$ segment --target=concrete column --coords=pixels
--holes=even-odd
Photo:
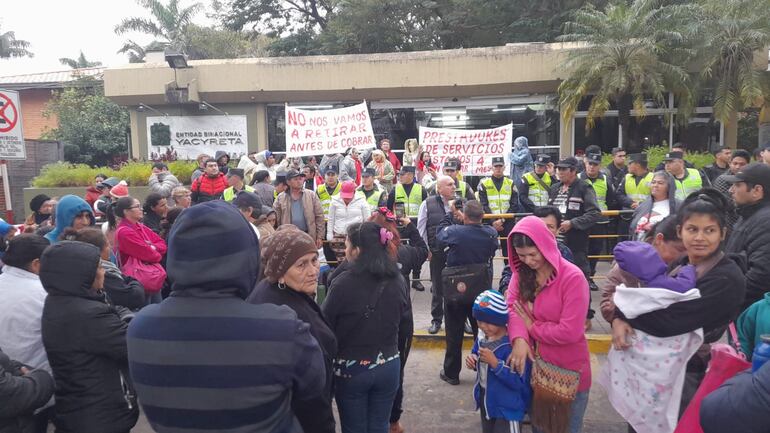
[[[763,106],[760,112],[759,121],[759,129],[758,146],[770,145],[770,106]]]
[[[131,138],[131,142],[129,145],[129,158],[135,158],[146,159],[146,151],[144,155],[140,151],[140,135],[147,132],[139,130],[139,121],[137,111],[133,109],[129,111],[130,128],[131,132],[130,136]]]
[[[250,141],[249,145],[249,153],[268,149],[268,132],[267,115],[266,104],[257,104],[255,108],[256,113],[257,127],[256,148],[252,149]]]

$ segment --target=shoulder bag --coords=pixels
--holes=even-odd
[[[147,293],[156,293],[162,289],[166,279],[166,272],[163,268],[160,263],[146,263],[132,256],[128,256],[126,260],[122,260],[122,255],[119,255],[121,264],[120,269],[126,275],[132,277],[140,282]],[[142,236],[149,245],[150,242],[144,235],[143,231],[140,230]],[[119,228],[115,236],[117,244],[118,233],[121,229],[125,230],[125,228]]]
[[[488,264],[474,264],[472,265],[467,265],[448,267],[443,269],[441,274],[443,294],[444,298],[449,302],[472,304],[478,295],[491,287],[491,283]]]

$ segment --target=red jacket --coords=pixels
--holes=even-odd
[[[224,190],[229,187],[224,174],[219,173],[217,177],[212,178],[205,174],[204,174],[199,177],[192,183],[191,188],[192,195],[191,198],[193,203],[200,203],[215,200],[219,198]]]
[[[92,209],[94,208],[94,203],[98,200],[102,193],[100,190],[93,186],[89,186],[86,191],[85,200]],[[102,213],[97,211],[100,215]]]
[[[125,263],[127,257],[133,257],[145,263],[160,263],[163,256],[167,250],[167,246],[164,240],[142,223],[133,224],[126,219],[123,219],[118,226],[115,235],[117,247],[121,262]]]
[[[399,173],[401,167],[401,163],[399,159],[397,154],[396,154],[392,151],[391,151],[387,153],[387,157],[389,161],[393,167],[395,173],[398,174],[398,171]]]

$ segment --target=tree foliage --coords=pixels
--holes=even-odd
[[[33,53],[29,51],[30,43],[24,40],[18,39],[15,36],[15,32],[11,31],[2,32],[0,28],[0,58],[27,57],[33,57]]]
[[[60,58],[59,60],[62,65],[67,66],[73,69],[86,68],[97,67],[102,65],[102,63],[98,61],[91,61],[87,60],[87,59],[81,50],[78,59],[66,58]]]
[[[127,133],[129,129],[129,120],[128,111],[105,97],[102,83],[96,80],[83,78],[70,87],[55,95],[49,104],[44,114],[58,119],[58,127],[47,131],[42,135],[46,139],[61,140],[64,144],[65,160],[72,163],[82,163],[90,165],[110,165],[117,156],[127,153]]]

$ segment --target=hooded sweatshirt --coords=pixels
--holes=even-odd
[[[170,233],[167,268],[172,287],[172,295],[161,303],[144,307],[132,321],[128,333],[128,347],[131,372],[144,413],[155,431],[176,433],[208,431],[303,432],[291,409],[291,398],[309,399],[319,395],[324,388],[326,376],[322,352],[305,323],[288,307],[269,304],[253,305],[243,301],[256,283],[260,260],[259,240],[250,225],[235,207],[220,201],[199,204],[185,210],[176,221]]]
[[[270,151],[263,151],[255,154],[256,166],[254,172],[262,170],[269,171],[271,179],[275,179],[277,174],[277,164],[273,164],[272,166],[267,166],[267,153]]]
[[[90,225],[95,225],[95,219],[93,210],[86,201],[79,197],[74,195],[66,195],[59,200],[56,209],[56,228],[44,236],[52,244],[58,243],[58,238],[65,229],[72,226],[74,219],[83,212],[88,212],[90,216],[91,221]]]
[[[514,139],[514,147],[511,156],[511,178],[517,183],[522,176],[527,173],[534,170],[533,160],[528,145],[528,138],[521,136]]]
[[[695,267],[691,265],[682,266],[675,276],[668,276],[668,266],[662,259],[653,246],[645,242],[633,241],[625,241],[616,245],[613,251],[614,256],[620,269],[631,274],[647,287],[668,289],[680,293],[684,293],[695,287],[696,278]]]
[[[508,255],[513,273],[506,295],[506,300],[510,312],[514,303],[519,300],[518,275],[517,269],[527,265],[520,261],[516,252],[512,245],[513,234],[520,233],[530,237],[552,268],[554,272],[535,299],[534,308],[530,310],[535,319],[531,328],[527,330],[524,321],[516,314],[509,314],[508,331],[511,343],[517,338],[522,338],[530,344],[534,354],[536,349],[544,360],[557,366],[581,373],[578,391],[587,391],[591,385],[591,368],[588,347],[584,332],[585,317],[589,304],[589,293],[588,284],[581,270],[561,256],[555,238],[540,219],[530,215],[517,223],[508,238]]]

